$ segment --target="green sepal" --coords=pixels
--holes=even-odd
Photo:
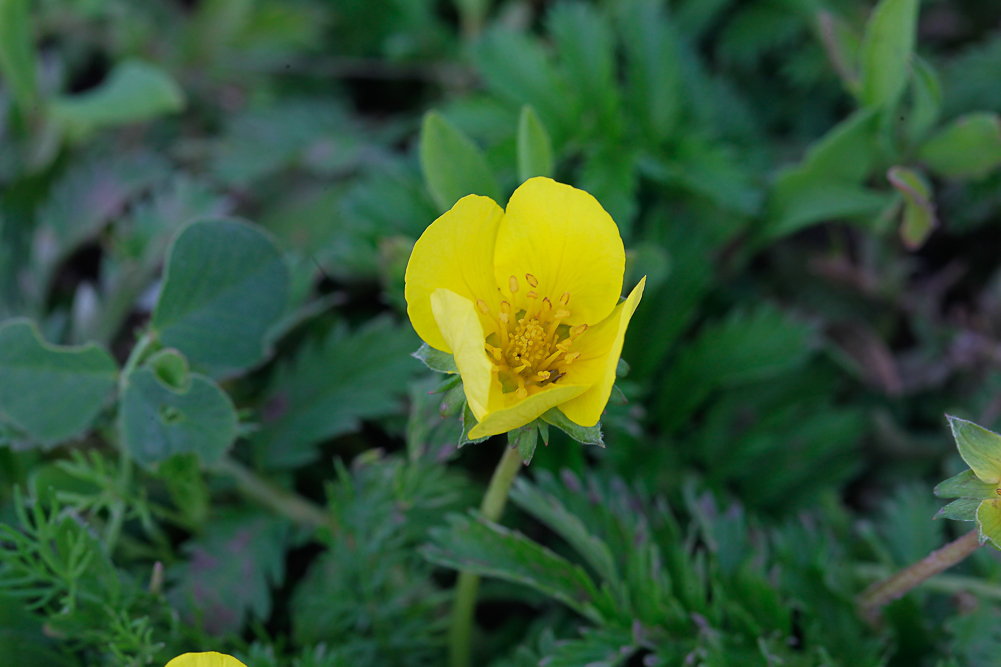
[[[549,424],[544,421],[540,419],[535,422],[537,426],[544,445],[548,447],[549,441]]]
[[[538,431],[534,421],[509,432],[508,437],[511,445],[517,447],[521,459],[525,466],[529,464],[534,454],[538,439]]]
[[[953,501],[941,508],[934,518],[942,518],[960,521],[975,521],[978,508],[983,501],[979,499],[963,497]]]
[[[590,427],[584,427],[569,420],[559,409],[554,407],[543,414],[540,418],[549,424],[558,428],[575,440],[583,444],[604,447],[603,439],[600,426],[600,422],[594,426]]]
[[[488,439],[490,436],[477,439],[469,439],[469,431],[478,423],[467,403],[463,405],[462,414],[462,431],[458,443],[458,447],[460,448],[468,444],[478,444]]]
[[[457,384],[445,394],[439,408],[439,412],[443,418],[452,417],[459,413],[466,405],[464,388],[461,384]]]
[[[609,400],[610,405],[623,406],[630,403],[617,384],[613,384]]]
[[[966,470],[938,484],[933,491],[936,496],[946,498],[967,498],[981,500],[997,497],[997,486],[983,482],[975,474],[972,470]]]
[[[976,513],[976,520],[979,540],[981,544],[988,543],[996,549],[1001,550],[1001,499],[981,501]]]
[[[1001,479],[1001,436],[986,429],[972,422],[946,415],[948,420],[961,457],[970,467],[977,477],[983,481],[998,483]]]
[[[447,392],[462,382],[461,376],[457,374],[451,374],[439,383],[430,393],[433,394],[438,394]]]
[[[626,377],[630,370],[630,366],[625,360],[620,357],[617,363],[616,374],[617,377]]]
[[[423,362],[428,368],[437,372],[448,373],[459,373],[455,364],[453,355],[435,349],[424,343],[419,349],[412,354],[413,357]]]

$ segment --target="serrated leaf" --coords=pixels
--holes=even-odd
[[[420,160],[427,186],[433,198],[442,212],[450,209],[458,200],[467,195],[475,194],[489,197],[498,202],[501,195],[496,180],[482,152],[469,138],[437,112],[429,112],[424,116],[420,138]]]
[[[982,500],[995,497],[997,493],[997,485],[981,481],[972,470],[967,470],[939,483],[934,489],[934,494],[939,497],[950,498],[972,498]]]
[[[575,423],[568,419],[557,407],[549,410],[539,418],[549,424],[558,428],[575,440],[583,444],[604,447],[603,438],[600,423],[590,427],[585,427]]]
[[[212,380],[200,374],[191,373],[187,390],[181,391],[164,383],[150,367],[142,367],[132,373],[120,398],[119,428],[122,445],[139,464],[145,467],[152,467],[176,454],[195,453],[206,464],[215,463],[226,453],[236,438],[238,421],[236,411],[228,395]]]
[[[947,415],[951,430],[961,456],[967,464],[982,482],[997,485],[1001,482],[1001,436],[974,423],[955,417]]]
[[[904,90],[907,80],[917,32],[918,0],[881,0],[875,8],[867,24],[861,49],[861,77],[860,100],[866,108],[879,109],[895,104]]]
[[[0,72],[6,88],[10,90],[23,114],[28,115],[33,111],[37,100],[36,54],[33,41],[34,31],[29,12],[29,0],[0,0]]]
[[[528,465],[533,458],[538,439],[538,431],[533,420],[533,422],[509,432],[508,436],[510,444],[518,449],[519,455],[523,464]]]
[[[519,179],[523,182],[535,176],[551,177],[553,170],[553,156],[552,145],[549,135],[533,107],[525,104],[522,109],[519,121],[517,142]]]
[[[284,580],[285,550],[289,535],[289,527],[286,519],[260,515],[232,516],[214,520],[210,531],[202,538],[185,544],[181,549],[188,559],[171,570],[171,579],[176,582],[168,596],[188,623],[200,622],[202,629],[215,635],[238,632],[247,616],[251,615],[261,621],[267,620],[271,611],[271,587],[280,587]]]
[[[919,157],[930,170],[945,178],[981,178],[1001,164],[1001,118],[997,113],[979,112],[965,115],[957,119],[930,138],[920,149]]]
[[[584,570],[523,536],[479,517],[452,515],[448,519],[448,527],[433,529],[431,533],[432,543],[422,548],[421,552],[428,559],[437,564],[486,576],[499,578],[531,587],[565,604],[578,613],[599,623],[602,618],[592,604],[599,594],[596,586]]]
[[[419,367],[407,352],[413,348],[415,337],[408,327],[396,327],[388,318],[377,318],[352,334],[343,326],[335,327],[322,343],[308,347],[290,364],[284,367],[267,393],[262,414],[261,431],[255,436],[255,444],[262,450],[265,462],[270,466],[293,467],[309,463],[317,456],[315,444],[357,429],[361,420],[398,413],[407,388],[407,381]]]
[[[180,111],[185,107],[185,97],[183,91],[170,75],[159,66],[133,59],[128,59],[116,65],[104,82],[94,89],[75,95],[57,97],[50,102],[49,112],[65,129],[70,136],[80,139],[98,129],[150,120],[159,116]]]
[[[895,166],[888,171],[887,178],[894,188],[903,195],[905,204],[903,218],[900,230],[900,236],[905,246],[912,250],[920,248],[938,225],[930,187],[917,171],[905,167]]]
[[[265,340],[269,329],[285,311],[289,288],[289,272],[281,254],[270,237],[260,229],[239,220],[199,220],[184,228],[173,241],[167,255],[164,283],[152,319],[152,326],[160,342],[181,351],[195,366],[207,369],[214,374],[222,375],[249,367],[261,360],[265,353]]]
[[[942,518],[960,521],[975,521],[978,508],[983,501],[975,498],[961,498],[948,504],[940,509],[934,518]]]
[[[35,324],[27,319],[13,319],[0,324],[0,411],[5,419],[43,445],[50,446],[81,435],[88,429],[103,407],[116,383],[117,365],[107,350],[94,343],[77,347],[54,346],[44,341]]]
[[[431,347],[425,343],[422,343],[421,347],[411,355],[422,362],[430,369],[437,372],[455,374],[459,372],[455,363],[453,355],[436,349]]]
[[[989,543],[996,549],[1001,550],[1001,500],[996,499],[982,501],[979,506],[976,513],[976,520],[979,539],[981,543]]]
[[[582,638],[558,641],[552,653],[539,663],[543,667],[579,667],[583,665],[590,667],[617,667],[626,663],[638,648],[635,635],[631,629],[607,626],[600,628],[581,628]]]
[[[614,591],[621,591],[622,581],[610,549],[607,544],[590,532],[578,516],[574,514],[556,497],[522,478],[517,478],[514,483],[510,493],[511,500],[525,511],[547,526],[566,541],[587,563],[598,574],[602,581],[612,586]]]
[[[681,85],[681,71],[676,32],[660,3],[651,1],[641,1],[620,4],[619,24],[628,67],[627,74],[630,111],[639,114],[647,131],[655,141],[661,141],[671,136],[678,125],[683,95]]]

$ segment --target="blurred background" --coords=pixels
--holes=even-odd
[[[1001,561],[984,548],[965,564],[952,588],[904,599],[881,629],[869,629],[851,613],[851,595],[972,527],[939,520],[932,486],[965,468],[946,429],[946,412],[1001,429],[1001,4],[991,0],[924,1],[913,27],[886,10],[884,32],[901,35],[905,67],[894,81],[894,57],[869,47],[874,3],[864,0],[497,0],[0,0],[0,318],[30,317],[51,344],[105,344],[123,362],[156,302],[167,243],[182,225],[198,217],[237,216],[273,234],[290,268],[290,302],[266,360],[220,383],[241,412],[235,455],[277,486],[331,507],[345,531],[317,539],[241,497],[229,478],[173,465],[114,482],[115,448],[101,432],[69,444],[38,443],[0,420],[0,515],[14,523],[18,489],[38,489],[39,479],[77,497],[79,515],[104,526],[113,505],[80,501],[106,492],[129,507],[121,541],[110,548],[110,566],[146,585],[156,561],[166,569],[165,600],[121,612],[124,626],[144,618],[150,625],[114,635],[100,613],[53,625],[61,610],[50,600],[24,611],[38,591],[0,598],[0,652],[19,665],[157,664],[194,645],[241,652],[248,665],[440,665],[451,571],[433,567],[416,552],[447,511],[473,505],[501,451],[498,440],[457,450],[458,418],[438,415],[437,380],[407,355],[420,344],[406,317],[402,277],[414,240],[451,202],[433,182],[443,160],[420,150],[422,118],[432,111],[458,145],[457,159],[487,164],[482,192],[505,200],[519,183],[518,127],[527,104],[551,142],[554,178],[593,193],[618,223],[628,253],[625,293],[645,274],[648,284],[622,352],[631,369],[618,383],[628,402],[610,406],[603,422],[606,448],[583,447],[558,433],[537,452],[527,475],[555,494],[581,492],[575,511],[596,520],[599,505],[622,503],[619,519],[667,503],[685,554],[710,554],[694,567],[751,610],[764,593],[745,591],[724,562],[750,553],[793,614],[780,631],[740,629],[756,612],[704,611],[662,646],[653,639],[616,659],[573,657],[548,664],[990,665],[1001,648]],[[579,640],[580,617],[527,588],[488,581],[480,611],[479,664],[536,665],[563,639]],[[570,553],[552,531],[522,507],[504,520],[563,555]],[[775,580],[779,561],[800,578]]]

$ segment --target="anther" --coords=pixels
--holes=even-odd
[[[482,299],[478,299],[476,303],[478,308],[482,314],[490,314],[490,309],[488,304]]]
[[[572,328],[570,332],[570,336],[574,338],[578,337],[587,330],[588,326],[586,323]]]
[[[549,379],[551,375],[550,371],[539,371],[538,376],[541,381],[545,381]]]
[[[539,297],[538,296],[537,292],[531,290],[526,293],[526,297],[531,299],[535,299]]]
[[[561,304],[565,306],[568,305],[569,299],[570,297],[569,292],[565,292],[560,298],[559,300]]]
[[[567,365],[571,364],[578,359],[581,355],[581,351],[577,351],[567,355],[564,360]]]
[[[512,294],[518,292],[519,288],[519,284],[517,278],[513,275],[509,277],[509,290]]]
[[[552,311],[553,306],[549,298],[545,297],[542,301],[542,313],[547,314]]]
[[[566,318],[570,316],[570,312],[565,309],[561,309],[556,311],[554,315],[554,319],[562,319]]]
[[[538,280],[532,274],[526,273],[525,276],[526,280],[530,287],[534,288],[538,286]]]

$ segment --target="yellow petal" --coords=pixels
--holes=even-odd
[[[529,289],[525,281],[526,272],[539,281],[536,291],[540,298],[549,297],[555,305],[559,297],[568,292],[570,296],[568,323],[593,325],[607,317],[615,306],[621,293],[625,262],[624,248],[615,222],[590,194],[547,178],[537,177],[528,180],[513,193],[498,231],[495,260],[495,279],[504,297],[514,302]],[[512,296],[509,285],[511,275],[519,281],[519,294]]]
[[[439,288],[430,294],[430,302],[434,320],[447,346],[453,355],[462,380],[467,401],[472,412],[480,420],[488,411],[491,385],[494,381],[492,371],[493,366],[485,350],[485,335],[475,307],[472,301],[447,289]]]
[[[611,315],[593,327],[589,328],[575,343],[572,350],[581,352],[581,357],[572,364],[561,368],[566,372],[565,380],[569,383],[589,386],[588,391],[558,407],[566,417],[576,423],[586,427],[594,426],[599,420],[609,398],[615,380],[616,370],[628,324],[642,296],[645,285],[645,276],[623,302],[616,306]]]
[[[243,663],[233,657],[215,652],[204,652],[202,653],[188,653],[177,657],[167,663],[166,667],[246,667]]]
[[[513,392],[498,398],[499,387],[492,397],[491,411],[482,418],[478,417],[479,423],[470,430],[469,435],[471,440],[507,432],[529,423],[550,409],[571,399],[588,390],[588,386],[583,386],[559,383],[559,385],[550,385],[538,393],[531,395],[524,399],[516,399]]]
[[[427,228],[415,244],[405,273],[405,292],[408,314],[417,333],[428,345],[445,352],[452,352],[435,321],[431,305],[431,295],[437,289],[444,288],[475,303],[476,299],[482,298],[498,313],[499,297],[492,270],[498,228],[504,212],[494,201],[486,197],[470,195],[459,200],[451,209],[436,220]]]

